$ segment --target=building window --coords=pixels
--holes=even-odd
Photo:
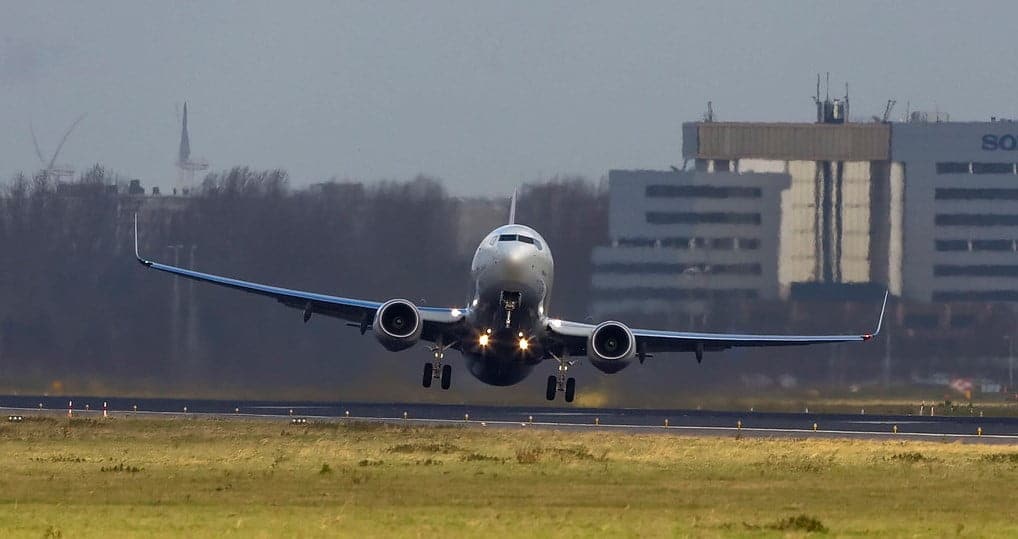
[[[936,214],[934,223],[938,226],[970,226],[979,227],[1002,226],[1018,226],[1018,214]]]
[[[603,301],[634,300],[655,300],[668,301],[691,300],[735,300],[756,299],[759,295],[756,289],[725,289],[691,288],[638,287],[620,289],[614,288],[596,290],[597,299]]]
[[[659,198],[710,198],[714,199],[735,198],[761,198],[763,189],[756,187],[697,185],[647,185],[645,191],[646,197]]]
[[[648,238],[619,238],[617,241],[618,246],[623,247],[651,247],[655,246],[655,240]]]
[[[937,188],[935,191],[935,200],[1018,200],[1018,189],[998,188]]]
[[[969,240],[939,240],[935,240],[935,247],[937,251],[970,251]]]
[[[938,162],[936,165],[937,174],[968,174],[970,171],[968,162]]]
[[[760,275],[762,271],[761,265],[757,263],[725,264],[691,263],[670,263],[664,262],[656,263],[652,262],[640,263],[607,263],[596,266],[596,271],[604,273],[643,274],[685,274],[691,277],[715,275]]]
[[[984,302],[1011,302],[1018,301],[1018,290],[980,290],[976,291],[960,290],[940,290],[932,292],[932,300],[936,302],[961,301]]]
[[[1012,240],[972,240],[972,251],[1013,251],[1014,244]]]
[[[737,249],[742,250],[754,250],[759,249],[760,245],[760,240],[756,238],[737,238]]]
[[[1018,277],[1018,265],[945,265],[934,265],[934,276],[940,277],[957,276],[990,277]]]
[[[972,172],[975,174],[1014,174],[1014,165],[1011,163],[982,163],[974,162],[972,165]]]
[[[646,222],[650,224],[724,224],[747,225],[761,225],[761,213],[705,212],[697,213],[693,212],[646,212]]]

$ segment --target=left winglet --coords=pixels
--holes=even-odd
[[[866,334],[862,336],[863,341],[870,340],[879,334],[881,330],[884,317],[886,310],[887,303],[889,294],[889,290],[886,289],[881,310],[876,328],[874,332],[870,334]]]
[[[139,248],[138,229],[138,216],[136,212],[134,215],[134,245],[135,255],[138,262],[147,267],[151,266],[152,262],[144,259],[140,256]]]

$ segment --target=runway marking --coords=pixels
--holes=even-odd
[[[308,418],[333,422],[354,421],[363,421],[393,424],[406,423],[459,425],[478,425],[516,427],[582,428],[615,430],[693,431],[770,434],[789,434],[826,437],[875,437],[904,439],[908,438],[988,440],[1005,440],[1018,441],[1018,435],[1008,434],[981,434],[910,432],[839,430],[834,429],[814,431],[810,429],[759,427],[668,425],[651,425],[572,423],[537,421],[486,420],[477,418],[469,420],[457,419],[414,418],[372,416],[352,416],[346,417],[303,415]],[[108,412],[120,417],[159,416],[226,418],[245,418],[282,420],[291,419],[290,415],[219,412],[139,411],[117,410]],[[74,410],[80,416],[101,417],[102,410]],[[8,407],[0,409],[6,411],[40,412],[37,408]],[[45,409],[47,415],[63,416],[65,411],[56,409]]]

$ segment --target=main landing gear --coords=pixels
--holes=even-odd
[[[430,388],[434,380],[440,380],[440,385],[443,390],[448,390],[451,385],[451,365],[443,365],[444,352],[448,347],[443,345],[440,338],[431,349],[434,357],[434,362],[429,362],[425,364],[423,373],[422,382],[423,387]]]
[[[553,355],[552,357],[558,362],[558,374],[549,376],[547,381],[546,392],[546,399],[550,401],[554,400],[557,393],[561,391],[565,393],[564,397],[566,402],[573,402],[575,395],[576,383],[575,378],[566,376],[569,367],[575,364],[576,362],[557,357]]]

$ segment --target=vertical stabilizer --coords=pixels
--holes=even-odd
[[[518,189],[514,189],[510,204],[509,217],[508,224],[515,224],[516,206],[517,203]]]

